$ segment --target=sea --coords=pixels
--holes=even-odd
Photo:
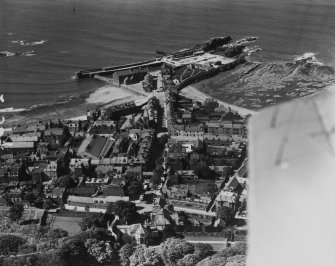
[[[103,86],[100,82],[89,80],[74,80],[75,72],[84,69],[102,67],[134,62],[154,58],[156,50],[170,52],[185,48],[213,37],[231,35],[235,40],[247,36],[255,36],[259,38],[256,44],[263,50],[253,56],[255,60],[268,61],[290,61],[299,56],[309,53],[315,55],[320,62],[333,66],[335,62],[335,1],[331,0],[93,0],[0,0],[0,94],[4,95],[5,102],[0,103],[1,112],[15,112],[34,105],[53,103],[69,97],[75,97]]]

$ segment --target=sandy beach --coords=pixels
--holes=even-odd
[[[107,85],[105,86],[100,88],[95,91],[91,94],[89,96],[86,100],[87,103],[92,104],[106,104],[113,101],[123,99],[128,99],[136,98],[135,94],[129,91],[122,88],[110,86],[111,85]]]
[[[130,90],[106,85],[90,93],[83,94],[79,97],[71,99],[62,103],[57,103],[36,108],[13,114],[9,113],[6,113],[7,117],[6,116],[5,126],[10,126],[20,124],[23,120],[27,124],[35,123],[39,120],[45,121],[49,119],[71,119],[75,120],[85,115],[88,110],[93,110],[96,108],[101,108],[111,104],[120,104],[127,101],[138,100],[144,98],[142,95],[138,95]]]
[[[211,96],[198,90],[196,87],[192,86],[188,86],[181,90],[180,94],[191,99],[197,100],[200,101],[204,101],[208,98],[215,98]],[[233,110],[244,116],[249,114],[252,115],[257,113],[256,111],[247,109],[242,107],[240,107],[224,102],[220,100],[216,99],[220,105],[222,105],[228,108],[229,107]]]
[[[42,120],[55,119],[75,119],[84,115],[85,115],[87,110],[92,110],[96,108],[102,108],[107,107],[110,105],[119,104],[130,101],[144,101],[152,95],[144,92],[139,85],[132,86],[128,89],[116,87],[110,85],[106,85],[83,97],[69,101],[64,104],[56,104],[40,108],[33,109],[30,111],[20,112],[10,117],[6,117],[6,126],[10,126],[14,124],[19,124],[23,121],[29,124],[37,121],[38,119]],[[188,86],[181,91],[181,95],[196,100],[203,101],[211,96],[199,91],[199,90],[192,86]],[[219,104],[238,112],[242,115],[254,114],[257,112],[240,107],[217,100]],[[164,93],[157,93],[156,97],[164,97]]]

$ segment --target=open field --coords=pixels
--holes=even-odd
[[[69,233],[69,236],[72,236],[80,232],[81,230],[79,224],[81,218],[77,217],[68,217],[54,216],[55,218],[52,225],[52,228],[59,228],[65,230]]]

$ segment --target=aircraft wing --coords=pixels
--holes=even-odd
[[[295,265],[335,265],[334,253],[335,241],[335,94],[307,99],[301,99],[262,110],[251,118],[249,124],[249,158],[250,180],[248,208],[250,232],[249,237],[249,249],[247,265],[257,266],[270,265]]]

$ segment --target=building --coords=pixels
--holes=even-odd
[[[46,213],[46,210],[44,209],[25,209],[22,215],[22,224],[26,224],[33,223],[41,224],[42,222],[42,220]]]
[[[147,229],[145,228],[140,224],[133,224],[131,225],[117,225],[117,227],[122,233],[125,236],[130,240],[132,244],[148,244],[149,240],[149,234]]]
[[[57,162],[52,161],[52,162],[49,163],[43,171],[43,172],[49,179],[53,180],[57,179]]]
[[[32,181],[35,183],[41,183],[45,180],[43,179],[47,179],[44,173],[45,166],[43,165],[37,165],[39,166],[29,167],[28,168],[30,172],[32,177]]]
[[[113,196],[124,197],[124,190],[120,187],[115,186],[111,185],[105,185],[103,186],[102,187],[102,195],[107,197],[108,196]]]
[[[70,195],[67,200],[67,204],[65,204],[65,209],[79,211],[100,212],[105,212],[107,208],[109,203],[114,203],[117,201],[121,200],[125,201],[129,201],[129,197],[128,196],[122,197],[118,196],[96,197],[86,197]]]
[[[49,197],[55,199],[61,199],[65,191],[65,188],[60,188],[56,187],[58,188],[52,188],[50,192],[46,193],[46,197],[49,198]]]
[[[135,69],[130,69],[117,71],[113,73],[113,80],[114,84],[119,86],[122,84],[128,85],[129,84],[134,84],[143,81],[145,76],[146,76],[148,72],[149,71],[138,68],[133,68]]]
[[[20,166],[18,165],[9,165],[11,166],[7,166],[0,168],[0,183],[8,183],[14,181],[12,182],[16,182],[19,180],[18,175],[19,170]]]
[[[63,128],[50,128],[46,130],[45,130],[44,134],[44,138],[45,142],[46,142],[52,145],[56,145],[56,146],[60,145],[62,138],[63,132]]]
[[[109,138],[97,135],[88,135],[84,140],[79,148],[77,152],[77,155],[83,158],[99,159],[104,158],[108,155],[115,143],[114,139]]]
[[[233,209],[235,209],[238,197],[236,193],[227,191],[220,191],[219,195],[215,198],[216,209],[218,209],[221,207],[225,207]]]
[[[5,154],[6,152],[15,154],[13,155],[22,154],[27,154],[33,152],[34,152],[35,146],[34,142],[17,141],[15,142],[5,142],[3,145]]]
[[[21,202],[22,200],[23,193],[21,189],[14,189],[10,190],[7,194],[7,196],[8,200],[9,200],[15,203],[16,202]]]
[[[22,126],[20,125],[16,127],[13,127],[12,132],[14,134],[22,135],[23,134],[28,134],[36,132],[44,132],[46,128],[44,127],[46,126],[40,123],[36,125],[28,125],[30,126],[22,125]]]
[[[143,81],[142,82],[142,86],[144,91],[147,92],[151,92],[151,91],[156,89],[157,87],[157,82],[154,82],[154,77],[148,73],[149,74],[146,74]],[[153,86],[156,84],[156,87]]]
[[[49,143],[45,142],[39,142],[38,144],[37,142],[36,152],[39,153],[47,153],[49,149]]]

